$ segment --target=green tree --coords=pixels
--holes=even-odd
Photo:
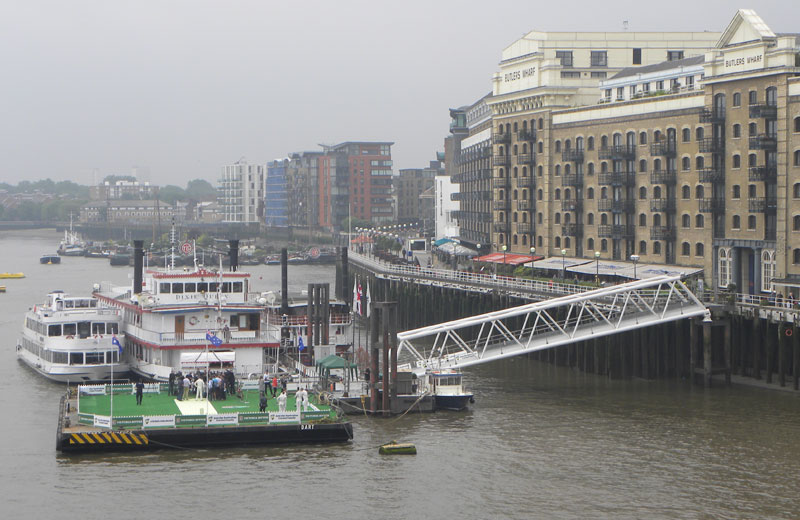
[[[207,181],[202,179],[196,179],[188,182],[186,190],[185,190],[187,198],[196,201],[209,201],[216,200],[217,196],[217,189]]]
[[[168,202],[169,204],[173,204],[178,201],[184,201],[187,199],[185,190],[177,186],[172,185],[168,185],[158,190],[158,199],[162,201]]]

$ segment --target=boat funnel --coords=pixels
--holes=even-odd
[[[239,243],[239,239],[230,239],[229,242],[229,250],[230,270],[234,272],[238,270],[238,263]]]
[[[134,267],[133,290],[133,294],[139,294],[142,292],[143,270],[143,240],[134,240]]]

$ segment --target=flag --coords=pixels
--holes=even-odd
[[[112,335],[112,339],[111,342],[114,346],[118,347],[119,353],[121,355],[123,351],[123,348],[116,335]]]
[[[363,315],[363,311],[364,311],[362,303],[363,303],[363,293],[361,284],[358,284],[357,301],[357,311],[359,315]]]
[[[367,285],[366,302],[366,316],[370,318],[371,298],[370,291],[370,287],[368,283]]]
[[[353,306],[353,310],[355,314],[361,315],[361,288],[360,284],[358,284],[357,280],[354,280]]]
[[[206,336],[206,340],[213,344],[214,346],[218,346],[222,345],[223,341],[215,335],[210,332],[207,332]]]
[[[305,348],[305,347],[302,336],[298,337],[298,349],[299,351],[303,351]]]

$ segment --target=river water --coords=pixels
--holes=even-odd
[[[704,389],[680,381],[612,380],[518,358],[469,369],[464,378],[478,400],[468,412],[406,415],[399,419],[353,418],[355,439],[349,444],[155,452],[141,455],[61,456],[55,452],[56,413],[63,387],[40,378],[17,362],[14,347],[25,310],[54,289],[87,294],[96,281],[128,282],[131,270],[98,259],[64,258],[62,265],[42,266],[37,261],[41,254],[54,251],[59,237],[54,233],[39,231],[0,234],[0,272],[26,272],[25,280],[3,280],[9,291],[0,295],[0,332],[4,345],[0,367],[0,430],[2,509],[4,518],[228,518],[394,518],[459,519],[519,518],[800,518],[800,395],[741,387]],[[334,282],[333,267],[290,266],[290,291],[300,291],[309,282]],[[249,267],[258,290],[280,289],[280,266]],[[377,445],[392,440],[417,443],[418,456],[378,456]]]

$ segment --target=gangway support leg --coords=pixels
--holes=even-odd
[[[725,321],[724,332],[725,373],[725,382],[727,386],[730,386],[732,369],[731,364],[731,348],[732,350],[731,341],[731,318]]]
[[[800,390],[800,369],[800,335],[797,327],[793,326],[791,330],[793,331],[792,339],[793,355],[793,367],[792,371],[793,377],[793,386],[794,390]]]
[[[766,361],[766,383],[771,384],[772,382],[772,377],[774,369],[774,358],[773,354],[775,346],[776,335],[771,334],[771,324],[769,320],[765,323],[766,343],[765,347]]]
[[[373,307],[369,322],[369,350],[371,371],[370,376],[370,410],[374,415],[378,409],[378,387],[379,363],[378,335],[379,329],[379,316],[380,312],[377,308]]]
[[[710,388],[712,380],[712,323],[704,321],[702,325],[703,329],[703,348],[704,370],[703,376],[705,388]]]
[[[779,385],[784,388],[785,384],[785,338],[786,322],[781,322],[778,328],[777,349],[778,347],[778,373]]]
[[[689,322],[690,329],[689,354],[689,376],[690,380],[694,385],[695,378],[696,362],[697,356],[696,352],[697,344],[697,325],[696,320],[692,319]]]
[[[761,328],[761,319],[757,314],[753,320],[753,332],[751,344],[751,348],[753,353],[753,375],[754,379],[759,380],[761,379],[760,366],[760,345],[762,344],[761,337],[762,339]]]

